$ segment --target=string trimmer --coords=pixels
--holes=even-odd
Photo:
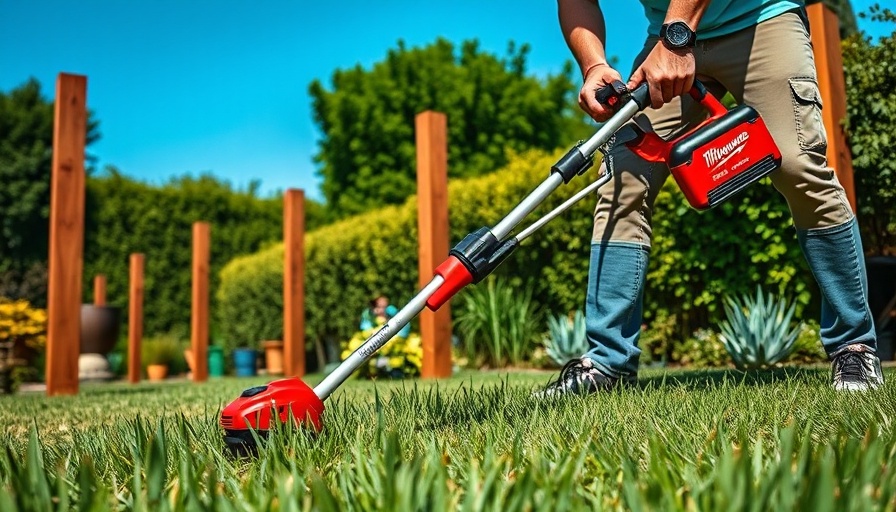
[[[262,386],[247,389],[223,410],[220,419],[225,442],[235,453],[254,451],[256,438],[264,438],[274,421],[282,423],[292,420],[316,431],[322,430],[323,402],[354,372],[379,350],[426,307],[434,312],[468,284],[480,282],[490,274],[530,235],[583,198],[589,195],[613,177],[610,169],[587,187],[515,235],[511,234],[525,218],[561,185],[586,172],[592,165],[595,151],[605,151],[614,141],[615,134],[639,112],[650,104],[647,84],[643,84],[630,93],[620,81],[597,91],[598,100],[617,109],[614,114],[588,139],[577,144],[552,166],[549,176],[492,228],[483,227],[469,234],[451,250],[447,259],[435,269],[433,278],[420,292],[313,389],[297,378],[281,379]],[[779,163],[781,157],[759,116],[752,108],[742,105],[728,112],[696,81],[690,95],[710,109],[711,117],[692,131],[670,142],[637,130],[626,145],[649,160],[669,161],[675,178],[695,207],[699,209],[714,205],[775,169],[768,162]],[[750,140],[759,142],[744,150]]]

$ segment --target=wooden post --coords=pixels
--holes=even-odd
[[[141,379],[142,359],[143,312],[144,290],[144,267],[145,259],[143,254],[133,253],[130,257],[129,284],[128,345],[128,381],[133,384],[139,383]]]
[[[99,306],[104,306],[106,303],[106,277],[103,275],[96,275],[94,278],[94,305]]]
[[[283,325],[284,347],[284,368],[285,376],[303,376],[305,372],[304,298],[304,191],[299,189],[288,189],[284,199],[284,312]]]
[[[205,382],[208,378],[208,362],[207,357],[209,333],[209,273],[210,251],[210,225],[205,222],[195,222],[193,226],[192,294],[191,335],[191,344],[194,361],[193,382]]]
[[[48,395],[77,394],[79,385],[78,364],[80,350],[80,311],[81,307],[84,227],[85,177],[84,162],[87,117],[86,106],[86,76],[60,73],[57,79],[53,141],[48,268],[48,315],[46,355],[46,379]]]
[[[415,121],[416,131],[418,206],[419,260],[419,275],[421,288],[429,283],[436,267],[448,257],[449,239],[447,176],[447,123],[445,114],[431,111],[427,111],[417,115]],[[426,378],[450,377],[452,371],[451,348],[451,320],[449,304],[444,304],[436,313],[425,308],[420,316],[421,332],[423,347],[423,363],[421,377]]]
[[[853,212],[856,212],[856,203],[851,156],[843,123],[846,117],[846,94],[839,29],[839,18],[834,11],[822,3],[806,6],[811,29],[811,37],[817,72],[819,88],[823,101],[822,118],[828,138],[827,157],[828,163],[834,170],[838,179],[845,191]]]

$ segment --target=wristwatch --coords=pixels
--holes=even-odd
[[[686,48],[691,48],[695,46],[696,38],[696,34],[684,21],[677,21],[665,24],[660,28],[659,36],[666,48],[672,50],[678,50]]]

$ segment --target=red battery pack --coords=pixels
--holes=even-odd
[[[697,81],[689,94],[711,112],[710,117],[694,129],[670,141],[666,141],[654,133],[645,133],[637,127],[638,137],[627,144],[632,151],[647,160],[666,163],[679,187],[692,207],[699,210],[709,209],[721,203],[779,167],[781,162],[781,154],[759,113],[750,106],[742,105],[728,110]]]

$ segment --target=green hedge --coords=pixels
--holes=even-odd
[[[189,332],[191,303],[192,223],[205,220],[211,224],[210,286],[213,293],[217,289],[220,269],[237,255],[256,252],[265,244],[281,238],[282,200],[258,198],[253,190],[235,190],[227,183],[210,176],[178,178],[160,186],[135,181],[110,168],[104,175],[89,178],[87,185],[87,222],[84,263],[84,301],[92,301],[92,281],[95,274],[107,275],[107,303],[122,307],[126,319],[129,287],[129,254],[145,253],[144,314],[145,333],[149,336],[174,331],[186,336]]]
[[[699,327],[714,326],[721,317],[721,298],[724,294],[749,292],[758,284],[796,300],[801,311],[810,301],[811,279],[798,248],[785,203],[766,180],[753,187],[748,192],[709,212],[699,213],[689,208],[671,179],[661,192],[654,220],[656,226],[645,309],[647,321],[677,315],[682,340]],[[394,304],[405,305],[418,290],[416,200],[413,196],[404,205],[386,207],[315,230],[306,234],[306,333],[310,339],[333,342],[347,339],[356,331],[360,311],[376,292],[386,293]],[[580,309],[584,302],[592,220],[593,200],[585,200],[532,236],[497,272],[518,285],[532,286],[537,304],[553,313]],[[281,333],[282,244],[230,262],[222,271],[217,306],[223,336],[232,343],[252,343]],[[451,182],[449,186],[451,242],[455,243],[470,231],[485,225],[493,225],[541,181],[560,154],[532,151],[513,156],[505,168],[488,176]],[[546,212],[585,185],[583,178],[559,189],[536,214]]]

